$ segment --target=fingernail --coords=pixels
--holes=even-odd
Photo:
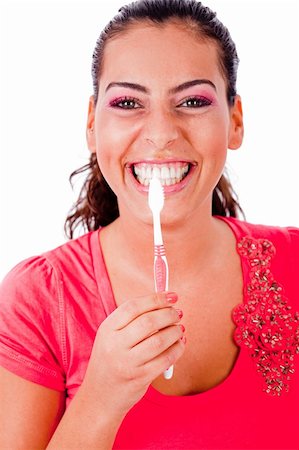
[[[178,325],[180,326],[183,332],[185,332],[185,328],[183,324]]]
[[[180,319],[183,317],[183,311],[179,309],[176,309],[176,310],[178,314]]]
[[[177,294],[173,292],[167,292],[166,295],[166,299],[168,303],[172,304],[177,302],[178,298]]]
[[[187,341],[186,336],[183,336],[180,338],[183,343],[186,344],[186,339]]]

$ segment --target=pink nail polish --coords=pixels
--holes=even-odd
[[[176,309],[177,312],[179,316],[179,318],[180,320],[183,316],[183,311],[179,309]]]
[[[177,294],[173,292],[169,292],[167,293],[166,294],[166,299],[168,303],[172,304],[177,302],[178,298]]]

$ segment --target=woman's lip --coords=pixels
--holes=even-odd
[[[164,193],[165,195],[170,194],[176,193],[182,190],[188,184],[193,173],[197,165],[193,162],[188,162],[190,165],[190,169],[188,173],[184,179],[180,182],[169,186],[163,186]],[[136,163],[131,163],[125,166],[129,175],[130,179],[137,190],[142,193],[147,194],[150,186],[145,186],[137,181],[133,174],[132,166]],[[158,164],[157,163],[147,161],[143,161],[137,163]],[[159,165],[160,164],[170,163],[170,161],[164,162],[162,163],[160,159]],[[185,159],[184,161],[180,160],[180,162],[188,163]],[[178,162],[176,159],[175,162]]]
[[[158,165],[168,164],[183,163],[183,164],[198,165],[195,161],[183,159],[162,159],[164,160],[158,159],[151,159],[149,160],[143,159],[141,160],[137,160],[132,162],[126,163],[125,167],[131,167],[138,164]]]

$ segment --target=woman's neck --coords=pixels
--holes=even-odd
[[[207,212],[194,220],[185,220],[180,223],[172,224],[162,224],[162,234],[169,266],[174,270],[183,271],[190,270],[195,263],[197,271],[205,267],[208,261],[216,255],[217,247],[222,240],[224,229],[226,225],[213,217],[210,213]],[[147,224],[141,221],[120,217],[107,227],[103,234],[106,250],[114,248],[118,250],[118,255],[132,265],[147,270],[151,270],[153,263],[153,228],[152,224]]]

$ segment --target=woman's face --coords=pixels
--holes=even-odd
[[[150,221],[150,212],[147,205],[148,182],[154,173],[161,178],[165,194],[164,218],[171,223],[176,220],[185,220],[195,214],[211,210],[211,196],[224,168],[228,148],[238,148],[241,143],[243,130],[241,104],[238,97],[234,107],[229,108],[226,97],[226,84],[219,67],[216,44],[201,39],[172,22],[161,27],[139,24],[106,44],[103,69],[100,79],[98,100],[94,111],[91,102],[88,123],[88,138],[89,148],[96,153],[101,171],[118,198],[120,215],[125,217],[134,216],[144,221]]]

